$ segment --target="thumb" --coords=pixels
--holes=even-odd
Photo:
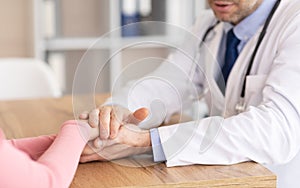
[[[147,108],[141,108],[137,110],[136,111],[129,115],[128,123],[137,124],[139,123],[148,117],[149,111]]]

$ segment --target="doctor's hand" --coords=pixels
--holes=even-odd
[[[151,142],[149,130],[142,130],[135,125],[131,124],[126,124],[120,127],[119,133],[115,139],[103,140],[98,138],[93,141],[89,142],[84,149],[80,158],[81,163],[93,161],[108,161],[121,158],[144,153],[151,152]]]
[[[141,108],[133,112],[123,107],[116,105],[112,105],[114,106],[103,106],[95,109],[90,112],[85,112],[81,114],[80,113],[79,119],[84,120],[88,120],[89,125],[94,128],[99,127],[99,135],[101,139],[101,140],[112,139],[116,138],[118,134],[119,130],[121,126],[128,123],[137,125],[147,117],[149,112],[146,108]]]

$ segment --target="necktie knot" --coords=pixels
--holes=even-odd
[[[232,29],[228,32],[227,36],[226,45],[227,50],[229,48],[235,48],[237,51],[237,47],[240,42],[240,41],[235,35],[233,31],[233,29]]]

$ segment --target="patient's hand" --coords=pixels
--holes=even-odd
[[[88,120],[79,120],[79,124],[80,122],[84,122],[84,125],[85,123],[88,129],[89,127],[89,137],[87,138],[89,141],[92,140],[97,139],[95,138],[99,137],[99,127],[91,127],[89,124]]]

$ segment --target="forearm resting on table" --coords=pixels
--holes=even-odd
[[[27,153],[13,146],[15,145],[22,146],[21,148],[30,143],[30,139],[25,141],[23,146],[20,141],[11,141],[3,140],[0,144],[0,151],[2,151],[0,157],[1,174],[0,179],[0,187],[23,187],[21,186],[30,187],[68,187],[72,180],[76,170],[79,161],[80,155],[90,135],[90,127],[86,124],[79,123],[75,121],[68,121],[62,125],[62,127],[56,138],[51,137],[50,141],[46,136],[41,138],[47,138],[42,149],[44,149],[50,144],[48,148],[37,160],[33,160]],[[33,145],[38,144],[38,139],[31,139]],[[34,148],[31,152],[40,147],[32,147]]]
[[[26,153],[34,160],[37,160],[50,146],[53,142],[56,137],[56,135],[45,135],[41,136],[28,138],[14,139],[8,141],[13,145],[13,146]]]

